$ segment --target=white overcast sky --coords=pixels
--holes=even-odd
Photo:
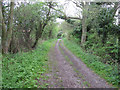
[[[65,14],[68,16],[74,16],[75,17],[76,16],[77,17],[76,11],[77,13],[77,11],[75,7],[77,7],[70,1],[62,0],[58,0],[59,3],[63,5]],[[63,20],[58,18],[57,21],[57,22],[61,22],[65,20]]]
[[[54,0],[57,1],[63,5],[64,7],[64,12],[65,12],[67,16],[81,17],[83,16],[81,16],[81,12],[80,8],[77,8],[75,4],[71,2],[71,0],[68,1],[68,0]],[[92,2],[90,1],[95,2],[116,2],[120,1],[120,0],[78,0],[82,2],[84,1],[87,2]],[[57,22],[61,22],[65,20],[63,20],[58,18],[57,21]],[[65,5],[66,2],[66,1],[70,2],[66,4]]]
[[[68,1],[68,0],[12,0],[12,1],[16,1],[16,2],[23,2],[23,1],[33,1],[34,2],[37,1],[37,2],[44,2],[44,1],[55,1],[55,2],[58,2],[63,5],[64,8],[64,11],[67,16],[81,17],[79,15],[80,15],[80,10],[78,11],[78,8],[75,6],[75,4],[72,3],[70,0]],[[92,2],[118,2],[118,0],[78,0],[82,2],[84,1],[89,2],[92,1]],[[57,19],[57,22],[62,22],[63,20],[62,19]],[[11,0],[8,0],[8,1],[11,1]],[[66,2],[67,1],[67,2]],[[65,3],[66,3],[66,4]],[[78,13],[79,12],[79,13]]]
[[[62,4],[64,8],[64,11],[67,16],[75,16],[76,15],[75,12],[76,11],[74,7],[76,6],[70,1],[66,0],[53,0],[52,1],[59,2],[59,4]],[[28,1],[33,2],[37,2],[35,1],[40,2],[45,2],[43,1],[47,2],[45,1],[50,1],[52,0],[12,0],[13,1],[18,2],[30,2]],[[64,21],[63,20],[58,18],[57,21],[58,22]],[[12,1],[10,0],[8,0],[6,1]],[[69,2],[66,2],[67,1]],[[65,3],[66,3],[66,4],[65,5]]]

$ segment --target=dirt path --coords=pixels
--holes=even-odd
[[[86,87],[95,88],[110,88],[111,86],[107,84],[105,80],[101,78],[93,72],[93,71],[86,67],[86,65],[80,60],[69,51],[64,45],[62,41],[62,40],[59,39],[56,44],[55,47],[52,47],[49,54],[50,60],[49,58],[50,62],[51,71],[48,75],[49,77],[48,84],[49,82],[49,86],[47,87],[56,88],[62,88],[60,87],[69,88],[88,88]]]

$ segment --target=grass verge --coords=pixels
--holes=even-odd
[[[103,78],[108,82],[116,87],[118,87],[119,78],[118,71],[118,67],[117,65],[113,65],[105,64],[101,62],[100,61],[100,57],[98,57],[94,55],[84,52],[80,46],[80,45],[77,44],[71,41],[69,41],[66,39],[64,39],[64,45],[75,55],[79,58],[90,68],[99,75]]]
[[[15,55],[9,55],[3,58],[2,63],[2,82],[3,80],[2,84],[3,88],[33,88],[38,87],[37,82],[39,82],[35,79],[44,78],[46,78],[42,75],[47,72],[48,68],[47,69],[48,65],[48,53],[52,43],[53,43],[54,40],[48,40],[50,41],[46,41],[40,45],[39,46],[37,49],[29,52],[19,53]]]

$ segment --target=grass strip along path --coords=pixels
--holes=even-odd
[[[43,86],[44,85],[39,85],[38,80],[40,78],[44,79],[45,78],[47,77],[42,74],[46,73],[48,70],[48,54],[50,47],[51,49],[51,43],[52,45],[55,40],[48,40],[50,41],[46,41],[41,44],[39,44],[38,48],[35,50],[29,52],[19,53],[15,55],[8,55],[7,57],[3,58],[2,65],[2,84],[4,88],[28,88],[41,87],[45,87],[45,85]]]
[[[105,79],[108,83],[114,85],[112,86],[118,87],[119,78],[118,73],[118,67],[117,65],[113,65],[105,64],[100,61],[100,57],[93,55],[89,53],[87,53],[81,49],[83,48],[79,47],[81,46],[79,45],[74,42],[70,41],[66,39],[64,39],[64,44],[73,54],[79,58],[81,58],[79,59],[87,65],[87,67],[88,67],[100,76],[100,77]]]

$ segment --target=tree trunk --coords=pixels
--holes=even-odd
[[[50,30],[49,33],[49,40],[51,38],[52,34],[52,30]]]
[[[39,38],[36,38],[34,45],[33,44],[32,48],[36,48],[36,46],[38,42]]]
[[[118,61],[117,59],[118,67],[118,72],[119,78],[118,79],[120,80],[120,32],[119,30],[118,39]],[[120,89],[120,81],[118,83],[119,86],[118,86]]]
[[[86,23],[86,17],[83,16],[82,23],[82,30],[81,43],[82,47],[83,45],[84,44],[86,40],[86,37],[87,29],[85,21]]]
[[[43,29],[43,26],[41,22],[40,23],[38,30],[36,30],[36,39],[32,47],[33,48],[35,48],[39,40],[39,38],[41,38],[43,31],[44,27]]]
[[[49,9],[47,15],[46,14],[47,19],[45,21],[41,22],[40,23],[38,30],[36,32],[36,38],[35,42],[32,47],[33,48],[35,48],[38,42],[39,38],[43,37],[42,36],[42,32],[43,34],[44,29],[48,23],[49,20],[51,19],[49,15],[50,15],[51,3],[52,2],[49,2],[50,6],[49,4]]]
[[[107,38],[107,32],[105,30],[103,33],[102,41],[103,47],[105,45]]]
[[[13,34],[12,37],[12,39],[10,43],[9,50],[10,53],[14,54],[20,51],[19,46],[19,40],[17,35],[15,34]]]
[[[7,54],[8,52],[8,51],[10,44],[12,35],[12,31],[13,19],[14,3],[15,2],[11,2],[10,8],[10,12],[8,22],[8,27],[7,31],[5,27],[6,27],[4,20],[2,9],[2,0],[0,3],[0,17],[2,20],[2,54]]]
[[[88,3],[86,1],[83,6],[83,10],[82,15],[83,15],[82,22],[82,30],[81,43],[82,47],[86,41],[87,33],[87,25],[86,21],[87,17],[87,13],[86,13],[88,10],[88,6],[87,8]]]
[[[120,65],[120,36],[118,36],[118,62]]]
[[[25,44],[28,49],[28,50],[32,50],[32,44],[31,46],[32,41],[30,37],[30,35],[31,31],[27,31],[26,29],[26,31],[23,35],[25,39]]]
[[[7,34],[6,39],[6,47],[7,51],[8,51],[12,37],[12,33],[13,29],[12,31],[13,25],[13,18],[14,6],[14,2],[11,2],[10,11],[10,13],[8,23],[8,28],[7,32],[6,36]]]
[[[3,16],[2,7],[2,1],[0,1],[0,17],[2,21],[2,43],[1,41],[2,45],[2,54],[6,53],[5,41],[6,39],[5,40],[6,35],[6,31],[5,24]]]

